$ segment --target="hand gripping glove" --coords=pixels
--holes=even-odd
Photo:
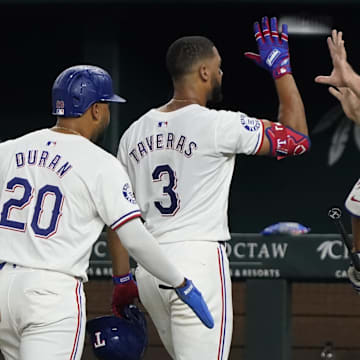
[[[165,289],[174,289],[177,294],[181,300],[189,306],[206,327],[210,328],[214,328],[214,321],[205,301],[202,296],[200,292],[195,286],[191,280],[185,278],[185,285],[179,288],[174,288],[163,285],[159,285],[160,288]]]
[[[252,60],[261,67],[269,71],[275,79],[279,78],[284,75],[292,72],[290,65],[288,43],[288,29],[286,24],[282,24],[282,29],[281,38],[279,38],[277,19],[275,17],[271,18],[271,33],[269,29],[269,22],[267,17],[262,17],[262,33],[261,31],[259,23],[255,21],[254,28],[255,38],[257,42],[259,54],[248,52],[244,53],[246,57]]]
[[[132,304],[135,298],[139,297],[137,285],[133,278],[132,274],[130,273],[125,275],[117,277],[118,276],[113,276],[113,283],[114,285],[112,297],[112,310],[115,316],[123,317],[122,313],[126,305]]]
[[[356,291],[360,294],[360,271],[356,270],[352,263],[347,271],[349,280]],[[360,252],[358,252],[353,255],[360,257]]]

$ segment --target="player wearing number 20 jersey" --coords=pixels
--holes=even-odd
[[[115,158],[82,136],[43,129],[0,144],[0,315],[0,348],[7,360],[23,359],[34,360],[42,358],[80,360],[83,346],[86,316],[85,309],[85,296],[82,283],[87,280],[87,269],[92,246],[98,237],[105,223],[115,229],[141,214],[132,194],[127,175]]]
[[[4,261],[26,267],[53,270],[87,280],[86,272],[91,251],[91,246],[97,239],[105,223],[113,229],[130,219],[141,216],[132,193],[127,175],[115,158],[82,136],[61,133],[45,129],[0,144],[0,204],[1,208],[0,227],[0,263]],[[108,191],[111,189],[118,189],[118,191]]]
[[[106,71],[96,66],[78,65],[64,70],[55,80],[52,90],[53,115],[57,115],[56,125],[50,129],[43,129],[0,144],[0,350],[7,360],[36,360],[40,359],[63,360],[80,360],[82,353],[86,323],[85,298],[82,283],[87,280],[86,272],[92,247],[105,225],[115,231],[130,254],[152,274],[173,286],[184,301],[209,328],[214,322],[200,293],[190,280],[185,281],[184,275],[164,256],[157,242],[144,227],[140,219],[140,212],[125,170],[114,157],[93,143],[110,122],[110,111],[109,102],[125,102],[121,97],[113,93],[111,77]],[[121,260],[120,255],[116,253],[111,256],[118,265]]]

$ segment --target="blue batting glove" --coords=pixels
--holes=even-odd
[[[179,288],[175,288],[176,293],[177,293],[181,300],[189,306],[203,323],[206,327],[210,328],[214,328],[214,321],[212,316],[202,295],[199,291],[195,286],[191,280],[185,278],[185,285]]]
[[[269,28],[269,22],[267,17],[262,17],[262,32],[258,22],[254,22],[254,29],[255,37],[258,47],[259,54],[248,52],[244,53],[246,57],[252,60],[261,67],[269,71],[275,79],[279,78],[284,75],[292,72],[290,65],[288,43],[288,28],[286,24],[282,24],[282,31],[280,39],[279,37],[277,20],[275,17],[271,18],[271,28]]]

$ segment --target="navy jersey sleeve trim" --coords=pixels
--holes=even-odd
[[[110,227],[112,230],[116,230],[118,228],[123,225],[130,220],[139,217],[141,217],[141,213],[140,210],[134,210],[124,215],[115,221],[114,223],[110,225]]]

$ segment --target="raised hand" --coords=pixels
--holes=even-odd
[[[248,52],[244,53],[246,57],[252,60],[261,67],[267,70],[272,74],[273,78],[279,78],[286,74],[291,73],[290,60],[288,45],[288,29],[286,24],[282,24],[282,32],[280,38],[279,36],[277,20],[275,17],[271,18],[271,27],[269,27],[269,22],[267,17],[262,17],[262,32],[258,22],[254,22],[254,33],[258,48],[259,54]]]
[[[332,95],[338,99],[341,104],[343,110],[347,117],[352,120],[360,126],[360,100],[350,88],[344,87],[337,87],[339,88],[329,87],[329,91]]]
[[[351,67],[347,60],[347,56],[344,44],[344,40],[342,38],[343,33],[334,29],[332,32],[332,36],[327,38],[327,42],[329,50],[333,65],[333,69],[330,75],[326,76],[322,75],[315,78],[315,82],[319,83],[326,84],[338,87],[349,87],[353,77],[357,75]]]

